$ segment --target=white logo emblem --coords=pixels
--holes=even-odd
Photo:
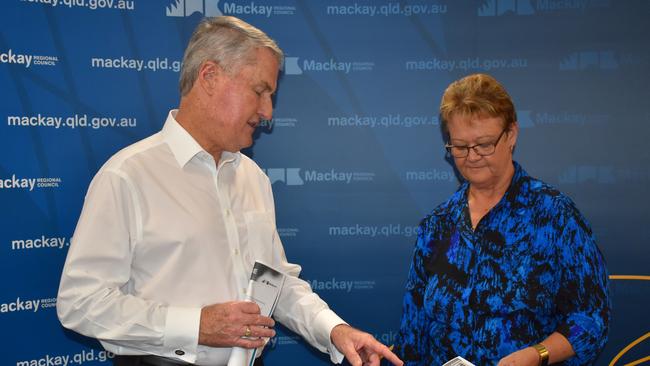
[[[290,75],[299,75],[303,74],[303,70],[300,67],[298,63],[299,58],[297,57],[286,57],[285,60],[284,70],[285,74]]]
[[[278,181],[284,182],[287,185],[303,185],[304,183],[303,179],[299,176],[300,168],[267,168],[267,174],[272,184]]]
[[[478,10],[478,16],[498,16],[509,12],[518,15],[531,15],[535,13],[530,0],[487,0]]]
[[[175,3],[166,7],[166,16],[171,17],[186,17],[190,16],[194,13],[197,12],[207,17],[219,16],[223,15],[218,6],[219,0],[175,0]]]

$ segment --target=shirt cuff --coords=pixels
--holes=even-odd
[[[331,332],[334,327],[340,324],[348,324],[330,309],[325,309],[319,312],[314,321],[314,329],[317,329],[315,336],[316,341],[327,348],[331,361],[336,364],[340,364],[343,360],[344,356],[334,345],[331,340]]]
[[[569,342],[575,353],[575,359],[579,360],[577,364],[584,365],[593,363],[595,359],[604,346],[606,339],[605,331],[606,327],[602,323],[598,323],[592,319],[583,315],[575,314],[569,317],[566,323],[562,324],[556,330],[563,335]]]
[[[166,357],[177,359],[190,363],[195,363],[197,355],[199,331],[201,312],[201,308],[188,308],[169,306],[167,311],[165,327],[164,342]]]

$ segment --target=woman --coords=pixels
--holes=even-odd
[[[420,224],[414,255],[407,282],[397,353],[409,365],[438,366],[459,355],[478,366],[491,365],[533,366],[550,364],[585,365],[593,363],[605,343],[610,315],[607,271],[588,224],[570,199],[550,186],[528,175],[513,159],[518,133],[515,110],[510,96],[493,77],[476,73],[452,83],[444,93],[440,108],[443,130],[448,140],[446,148],[465,181],[451,198],[434,209]]]

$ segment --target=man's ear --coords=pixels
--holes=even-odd
[[[217,86],[220,79],[223,75],[224,71],[216,62],[209,60],[202,62],[199,68],[196,82],[200,87],[205,92],[209,95],[213,94]]]

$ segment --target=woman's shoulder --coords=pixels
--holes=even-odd
[[[460,211],[465,203],[466,191],[465,185],[461,185],[457,191],[445,201],[439,204],[428,214],[420,221],[420,227],[424,229],[430,228],[439,223],[448,221],[460,213]]]
[[[572,199],[554,186],[539,179],[528,176],[519,184],[521,185],[519,191],[521,195],[530,207],[556,217],[569,215],[582,217],[576,205]]]

